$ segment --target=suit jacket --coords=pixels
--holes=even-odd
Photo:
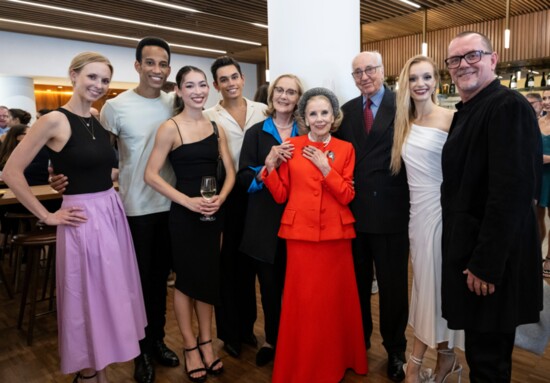
[[[293,157],[268,175],[265,169],[263,175],[264,183],[272,194],[276,202],[281,203],[288,201],[281,220],[281,226],[279,232],[281,238],[316,242],[330,240],[355,238],[354,224],[355,220],[348,205],[355,195],[353,184],[353,175],[355,160],[355,153],[351,144],[337,139],[333,137],[325,148],[322,143],[312,142],[305,135],[289,139],[295,146]],[[328,159],[332,169],[325,178],[313,163],[302,155],[302,149],[308,145],[312,145],[326,152],[332,152],[332,157]]]
[[[542,302],[541,248],[533,199],[537,194],[542,165],[542,153],[540,131],[531,107],[522,95],[501,85],[496,80],[466,103],[459,103],[442,154],[443,181],[441,197],[443,224],[442,253],[442,311],[451,329],[474,329],[480,331],[512,331],[520,324],[538,321]],[[495,293],[485,297],[480,297],[467,290],[465,268],[483,280],[496,285]]]
[[[240,251],[256,259],[273,264],[276,256],[279,239],[277,235],[279,230],[281,218],[284,210],[284,205],[276,203],[270,192],[265,186],[261,189],[248,194],[248,204],[243,237],[240,247]],[[253,168],[265,165],[265,159],[273,146],[280,144],[273,135],[263,130],[264,121],[256,124],[246,131],[239,160],[240,168],[237,175],[237,180],[241,185],[242,189],[248,190],[257,173]]]
[[[344,118],[341,127],[335,135],[344,140],[352,143],[356,153],[355,176],[354,174],[356,196],[350,206],[357,221],[355,227],[358,232],[373,233],[396,233],[408,231],[409,211],[409,194],[405,166],[402,164],[400,174],[393,176],[389,168],[393,141],[395,106],[395,94],[386,88],[369,136],[365,131],[362,95],[349,101],[342,107]]]

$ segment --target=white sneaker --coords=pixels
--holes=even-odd
[[[373,280],[371,288],[371,294],[373,295],[377,294],[379,290],[377,280]]]

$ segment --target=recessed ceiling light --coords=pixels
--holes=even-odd
[[[140,0],[143,2],[175,9],[187,12],[196,13],[204,13],[200,11],[192,8],[182,6],[163,2],[154,0]]]
[[[416,8],[421,8],[421,6],[420,5],[408,0],[398,0],[400,1]]]
[[[268,25],[263,24],[259,23],[251,23],[251,24],[261,28],[268,29]]]

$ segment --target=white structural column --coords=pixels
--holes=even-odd
[[[32,78],[15,76],[4,76],[0,75],[0,105],[6,106],[9,108],[15,108],[22,109],[30,113],[34,120],[36,113],[36,105],[34,93],[34,84]]]
[[[319,86],[326,87],[334,91],[341,102],[349,100],[359,94],[351,75],[351,61],[360,51],[360,0],[268,0],[269,48],[269,68],[271,81],[275,80],[278,75],[285,73],[292,73],[298,76],[303,82],[306,89]]]

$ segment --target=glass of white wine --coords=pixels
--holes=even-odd
[[[215,196],[217,191],[216,182],[216,178],[212,176],[203,176],[201,182],[200,192],[202,197],[208,201]],[[209,222],[210,221],[215,221],[217,217],[213,216],[206,216],[204,215],[200,217],[201,221]]]

